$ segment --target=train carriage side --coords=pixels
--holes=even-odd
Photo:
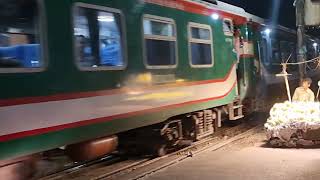
[[[173,7],[140,1],[111,0],[71,1],[20,1],[13,6],[16,10],[6,14],[0,13],[1,19],[8,19],[0,22],[1,32],[0,45],[0,82],[1,86],[0,101],[0,159],[7,159],[44,151],[66,145],[115,134],[133,129],[163,122],[172,117],[179,115],[225,105],[232,103],[237,95],[236,80],[236,56],[233,52],[233,43],[226,40],[222,19],[214,20],[208,15],[196,13],[199,7],[189,1],[178,1],[184,4],[188,4],[190,12]],[[20,22],[22,15],[24,22]],[[207,11],[212,10],[201,7]]]

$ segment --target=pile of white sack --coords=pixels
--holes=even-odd
[[[311,146],[320,144],[320,102],[285,102],[283,103],[278,103],[273,106],[270,112],[270,116],[265,124],[266,134],[267,132],[267,138],[270,144],[275,147],[288,147],[307,146]],[[318,133],[319,131],[319,137],[315,137],[314,139],[310,138],[306,135],[312,131]]]

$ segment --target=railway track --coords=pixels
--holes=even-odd
[[[154,158],[149,157],[125,158],[116,156],[114,157],[107,157],[75,166],[45,177],[41,178],[43,180],[80,179],[90,179],[94,180],[103,179],[140,179],[162,169],[169,167],[188,158],[192,157],[209,150],[216,150],[230,143],[246,137],[249,134],[253,132],[256,128],[260,128],[262,123],[264,122],[265,116],[259,117],[262,114],[256,114],[245,119],[242,124],[230,127],[224,127],[220,129],[213,136],[194,143],[192,145],[174,152],[165,156]]]

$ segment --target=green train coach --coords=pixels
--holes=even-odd
[[[105,146],[111,146],[105,153],[91,156],[95,158],[115,149],[118,142],[118,135],[137,129],[144,132],[148,129],[157,129],[162,143],[159,147],[174,146],[184,139],[196,140],[214,133],[215,129],[221,126],[221,120],[236,120],[243,117],[243,107],[248,112],[253,111],[259,102],[265,101],[257,89],[263,87],[265,91],[270,84],[282,85],[282,81],[273,75],[282,71],[273,63],[279,63],[295,45],[295,32],[278,26],[268,31],[263,19],[246,13],[243,9],[218,1],[182,0],[57,0],[5,0],[0,2],[0,82],[1,86],[0,101],[0,160],[7,162],[15,159],[61,147],[78,150],[94,141],[107,140]],[[162,152],[160,147],[157,152]]]

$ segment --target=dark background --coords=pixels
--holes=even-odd
[[[274,24],[278,24],[278,23],[284,26],[291,28],[295,28],[295,7],[293,6],[294,0],[221,0],[221,1],[238,6],[243,8],[248,12],[252,14],[256,15],[265,19],[268,19],[270,23]]]

